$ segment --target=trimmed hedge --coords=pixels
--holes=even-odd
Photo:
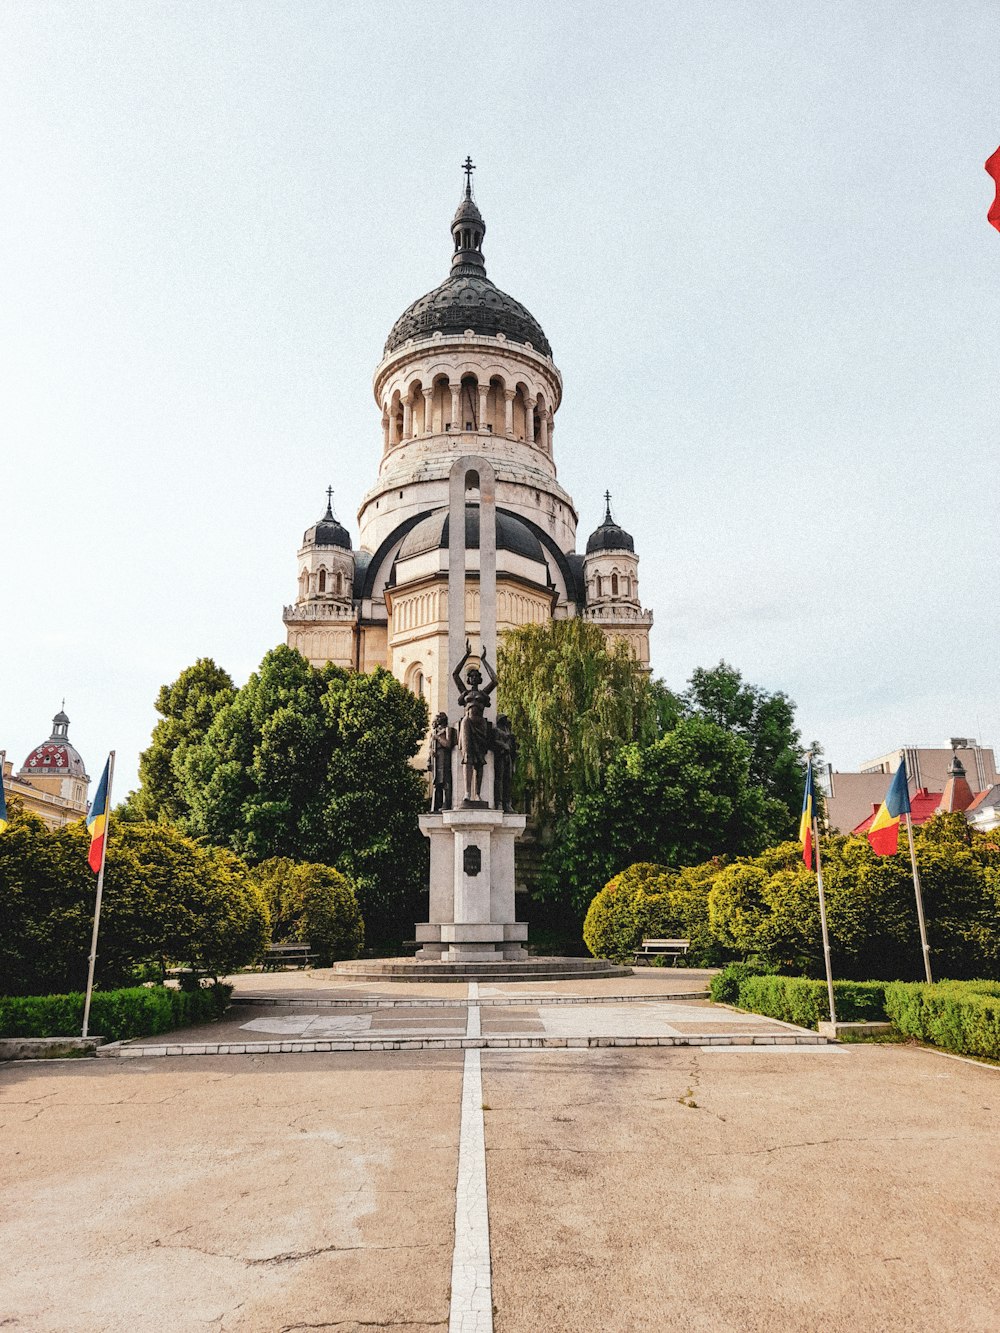
[[[1000,1060],[1000,982],[946,982],[930,985],[923,983],[891,983],[886,988],[886,1010],[895,1027],[903,1034],[956,1053]]]
[[[736,1005],[739,1003],[739,993],[742,982],[750,977],[768,975],[769,969],[761,964],[748,960],[741,962],[733,962],[728,964],[716,975],[711,979],[709,987],[711,998],[714,1002]]]
[[[88,1026],[91,1032],[114,1041],[159,1033],[219,1017],[228,1005],[233,987],[218,983],[198,990],[181,990],[160,986],[93,992]],[[45,1037],[78,1035],[82,1027],[85,996],[82,992],[63,995],[12,997],[0,997],[0,1037]]]
[[[820,1021],[829,1020],[828,995],[826,982],[803,977],[771,976],[746,976],[739,984],[739,1007],[783,1021],[815,1029]],[[834,995],[838,1021],[884,1021],[886,1017],[886,982],[874,981],[862,982],[834,981]]]

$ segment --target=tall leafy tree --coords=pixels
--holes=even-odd
[[[653,741],[659,730],[661,696],[655,695],[647,677],[627,645],[621,642],[610,645],[599,627],[579,617],[519,628],[505,635],[499,651],[499,711],[509,714],[519,747],[517,780],[522,790],[531,789],[534,812],[545,822],[565,817],[578,799],[597,788],[611,759],[624,744]]]
[[[755,854],[780,835],[788,816],[781,802],[770,796],[752,779],[750,747],[743,739],[704,717],[683,719],[672,732],[648,746],[625,745],[609,765],[599,790],[580,799],[561,827],[559,838],[549,857],[551,888],[569,895],[574,908],[581,913],[598,890],[619,871],[635,862],[653,862],[674,867],[688,866],[718,855]]]
[[[234,697],[235,687],[231,677],[210,658],[200,658],[172,683],[161,687],[154,705],[161,716],[154,728],[150,745],[141,755],[139,765],[140,788],[127,799],[125,813],[132,818],[156,818],[167,822],[176,821],[189,812],[181,787],[188,751],[202,740],[218,711]]]
[[[682,701],[687,714],[704,718],[745,741],[750,751],[749,780],[761,786],[767,795],[780,801],[788,811],[788,821],[782,832],[791,836],[800,813],[805,772],[800,733],[795,724],[795,704],[781,691],[770,693],[745,681],[738,670],[723,661],[711,669],[698,668],[693,672]]]
[[[188,749],[179,790],[188,812],[184,824],[193,833],[230,848],[254,863],[276,856],[334,866],[353,880],[370,939],[387,940],[410,930],[425,881],[426,845],[416,821],[425,801],[424,781],[411,763],[427,729],[427,705],[382,668],[365,675],[328,665],[316,670],[295,650],[280,646],[266,655],[259,670],[220,708],[202,740]]]

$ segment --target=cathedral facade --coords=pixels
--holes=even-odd
[[[298,555],[297,597],[283,612],[288,643],[316,665],[330,662],[364,671],[382,666],[427,700],[432,714],[447,709],[449,666],[447,659],[448,476],[455,459],[472,454],[488,457],[496,472],[497,631],[579,615],[595,622],[610,639],[624,639],[647,669],[652,615],[639,600],[638,561],[632,537],[612,519],[609,502],[603,520],[577,553],[577,513],[572,499],[557,480],[553,430],[562,395],[562,380],[545,333],[527,309],[487,278],[483,248],[486,225],[471,193],[471,163],[467,163],[464,196],[452,222],[452,268],[445,282],[410,305],[392,327],[372,383],[382,427],[382,453],[377,480],[361,501],[357,549],[329,503],[324,516],[306,531]],[[479,513],[474,491],[466,508],[467,588],[466,621],[477,634]]]

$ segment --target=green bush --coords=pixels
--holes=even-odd
[[[739,985],[739,1007],[786,1022],[815,1029],[820,1021],[829,1020],[827,983],[806,978],[771,976],[746,976]],[[838,1021],[884,1021],[886,1016],[886,982],[872,981],[867,982],[835,981],[834,996]]]
[[[905,1036],[918,1039],[957,1053],[1000,1060],[1000,984],[993,982],[946,982],[931,985],[920,983],[891,983],[886,988],[886,1011],[895,1028]]]
[[[226,850],[199,846],[170,825],[124,821],[113,815],[108,843],[96,979],[104,993],[148,978],[152,967],[161,978],[163,963],[183,964],[218,976],[255,960],[267,944],[268,921],[265,906],[242,861]],[[76,992],[85,987],[94,908],[95,879],[87,863],[89,839],[82,821],[52,831],[30,813],[16,813],[0,836],[0,991],[17,996]]]
[[[232,987],[221,983],[191,991],[158,986],[93,992],[88,1026],[91,1032],[111,1040],[121,1040],[164,1032],[176,1028],[209,1021],[220,1016],[228,1005]],[[85,999],[83,992],[63,995],[0,997],[0,1037],[44,1037],[77,1035],[81,1032]]]
[[[272,936],[275,941],[291,941],[310,944],[320,966],[328,966],[336,960],[358,958],[364,943],[364,924],[351,880],[332,867],[323,864],[297,863],[288,858],[269,858],[251,872],[252,878],[261,890],[270,915]]]
[[[622,961],[629,960],[644,938],[684,938],[690,941],[689,953],[679,963],[689,966],[712,966],[724,960],[727,955],[712,938],[708,915],[708,887],[716,866],[710,862],[707,875],[701,866],[679,871],[651,863],[636,863],[611,879],[592,901],[584,923],[584,940],[592,955]]]
[[[730,962],[710,981],[710,992],[712,1000],[717,1003],[723,1003],[735,1005],[739,1003],[740,984],[747,978],[766,974],[768,969],[765,965],[749,960],[742,962]]]

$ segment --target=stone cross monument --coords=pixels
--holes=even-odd
[[[429,921],[415,925],[420,958],[453,963],[524,959],[528,925],[515,921],[514,886],[514,842],[525,830],[526,816],[509,812],[509,773],[514,743],[508,727],[497,728],[489,716],[496,680],[496,510],[494,469],[486,458],[467,454],[452,464],[449,481],[448,609],[449,714],[436,720],[431,750],[435,781],[434,813],[420,816],[421,831],[430,839]],[[468,666],[474,655],[467,617],[469,566],[477,553],[479,586],[478,665]],[[467,551],[466,500],[470,490],[479,492],[479,553]],[[450,763],[451,782],[445,782],[441,767]]]

